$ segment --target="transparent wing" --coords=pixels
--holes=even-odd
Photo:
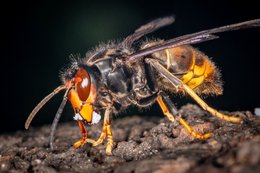
[[[168,17],[159,18],[152,21],[144,25],[143,25],[137,29],[135,31],[132,35],[130,35],[123,40],[122,44],[125,45],[130,45],[135,41],[148,34],[151,33],[160,28],[171,24],[175,21],[175,18],[172,16],[166,16]]]
[[[218,38],[217,36],[213,35],[212,34],[224,32],[228,31],[244,29],[246,28],[259,27],[260,25],[260,19],[254,19],[256,20],[252,20],[234,24],[224,26],[207,30],[202,31],[191,34],[189,34],[175,38],[166,41],[160,44],[141,50],[134,53],[128,56],[128,61],[133,61],[139,58],[153,53],[159,51],[169,48],[177,47],[182,45],[193,44],[199,43]]]

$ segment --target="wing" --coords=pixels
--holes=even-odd
[[[160,28],[171,24],[175,21],[175,18],[172,16],[166,16],[168,17],[160,18],[156,19],[146,24],[135,30],[135,32],[131,35],[130,35],[123,40],[122,44],[128,46],[132,45],[134,41],[135,41],[148,34],[151,33]]]
[[[158,45],[147,48],[134,53],[128,56],[128,61],[134,61],[140,57],[151,54],[155,52],[170,48],[181,46],[181,45],[194,44],[218,38],[218,37],[212,34],[219,33],[229,31],[242,29],[255,27],[259,27],[260,25],[260,19],[254,19],[256,20],[252,20],[234,24],[224,26],[207,30],[202,31],[191,34],[189,34],[172,39],[166,41]]]

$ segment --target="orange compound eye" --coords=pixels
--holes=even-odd
[[[89,95],[90,91],[91,82],[90,77],[86,70],[82,68],[79,68],[79,69],[76,74],[74,79],[75,79],[76,86],[76,90],[81,101],[86,101]]]

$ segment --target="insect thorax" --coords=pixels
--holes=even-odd
[[[105,109],[109,105],[113,105],[115,113],[125,109],[130,105],[135,105],[139,106],[144,107],[153,103],[154,99],[149,97],[154,95],[157,91],[152,88],[154,84],[148,84],[147,75],[145,65],[142,60],[139,61],[132,64],[125,63],[121,63],[123,58],[128,54],[130,50],[125,48],[119,49],[114,48],[110,48],[95,52],[91,57],[87,57],[81,62],[86,65],[94,72],[97,79],[97,100],[95,106],[99,109]]]

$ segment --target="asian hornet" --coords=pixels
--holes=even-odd
[[[204,54],[191,46],[191,45],[219,38],[215,34],[228,31],[260,26],[260,19],[252,20],[202,31],[167,40],[153,39],[139,43],[142,37],[149,34],[162,27],[172,24],[176,20],[170,16],[154,20],[140,27],[132,34],[128,36],[120,42],[116,43],[103,44],[99,46],[93,51],[88,52],[84,58],[75,59],[67,69],[63,71],[61,77],[62,85],[58,87],[41,101],[34,109],[29,116],[25,124],[26,130],[36,114],[43,106],[47,102],[55,95],[61,91],[65,91],[64,97],[53,121],[50,138],[50,147],[53,148],[53,141],[55,130],[63,109],[68,98],[75,112],[73,119],[77,121],[82,134],[82,139],[74,143],[74,147],[78,148],[89,142],[95,146],[101,144],[105,138],[107,138],[106,151],[107,155],[112,155],[113,143],[111,124],[112,116],[126,109],[131,105],[139,107],[146,107],[156,102],[159,104],[163,112],[168,118],[172,122],[176,121],[183,125],[191,135],[202,140],[210,137],[213,133],[200,134],[192,129],[182,117],[167,94],[168,93],[176,94],[179,93],[184,93],[192,97],[203,109],[220,118],[227,121],[240,123],[242,118],[229,116],[219,112],[205,103],[198,95],[204,94],[208,95],[210,94],[217,95],[222,94],[223,89],[219,71],[211,60]],[[100,120],[103,114],[103,126],[101,135],[97,141],[87,138],[85,125],[97,124]]]

